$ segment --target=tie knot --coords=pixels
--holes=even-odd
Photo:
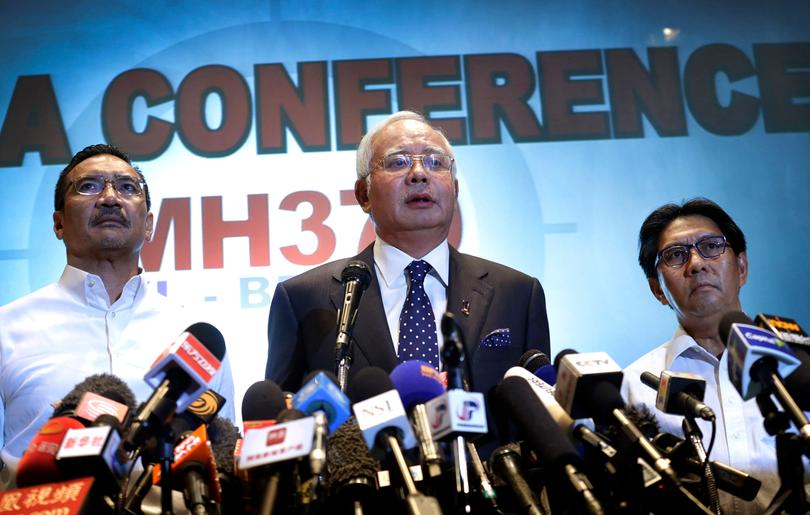
[[[423,260],[415,260],[410,263],[406,268],[410,278],[411,284],[417,283],[421,284],[426,276],[432,268],[430,264]]]

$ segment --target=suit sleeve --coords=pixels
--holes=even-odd
[[[266,367],[265,378],[274,381],[283,389],[296,390],[303,373],[302,350],[299,344],[299,322],[294,311],[289,294],[284,284],[280,283],[276,288],[271,304],[268,325],[268,353]]]
[[[550,338],[548,321],[544,291],[538,279],[532,277],[532,288],[529,300],[527,319],[527,334],[526,349],[535,348],[540,350],[550,357]]]

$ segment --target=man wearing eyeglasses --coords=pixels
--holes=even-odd
[[[745,237],[741,229],[721,207],[706,198],[695,198],[680,205],[668,204],[653,211],[642,224],[639,236],[639,262],[647,278],[651,292],[660,303],[671,308],[679,324],[672,339],[644,355],[624,370],[623,392],[629,404],[644,404],[652,409],[662,430],[683,437],[682,423],[683,417],[665,414],[655,409],[657,392],[641,383],[640,376],[644,371],[658,375],[665,370],[694,373],[706,379],[705,403],[716,413],[716,435],[710,458],[749,473],[763,482],[757,498],[750,503],[720,491],[720,505],[724,513],[763,513],[779,487],[774,439],[766,433],[760,411],[754,399],[744,402],[730,381],[728,373],[728,354],[718,332],[719,322],[728,311],[741,311],[739,293],[747,278],[748,268]],[[713,428],[709,422],[698,420],[707,451]]]
[[[19,459],[31,439],[52,413],[52,405],[88,376],[99,373],[114,374],[128,383],[139,400],[145,401],[152,391],[142,378],[159,354],[194,320],[183,310],[173,305],[142,278],[139,263],[141,247],[152,237],[153,221],[149,191],[142,173],[132,165],[127,155],[111,145],[92,145],[77,153],[59,175],[54,194],[53,230],[57,238],[65,243],[67,264],[59,280],[0,308],[0,415],[2,459],[5,466],[0,483],[9,484]],[[233,387],[228,356],[210,387],[232,401]],[[233,403],[224,406],[222,415],[234,420]]]
[[[471,366],[475,390],[485,392],[495,385],[529,347],[549,353],[549,335],[543,290],[538,280],[501,265],[459,252],[447,243],[458,191],[454,153],[444,135],[419,114],[405,111],[393,114],[365,135],[358,147],[355,195],[362,210],[370,215],[377,233],[375,242],[353,258],[328,263],[279,284],[272,300],[268,328],[269,344],[266,376],[286,390],[297,390],[307,372],[320,369],[335,371],[336,313],[344,301],[340,273],[351,259],[365,262],[371,272],[371,282],[360,303],[353,333],[352,363],[348,383],[355,372],[371,364],[389,371],[402,362],[417,359],[441,368],[439,353],[443,340],[439,325],[445,311],[453,312],[462,329]]]

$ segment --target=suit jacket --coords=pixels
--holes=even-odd
[[[363,367],[376,366],[390,372],[398,363],[385,315],[374,264],[372,244],[355,257],[330,262],[278,284],[271,304],[268,329],[269,344],[266,377],[280,385],[283,390],[298,391],[303,378],[309,371],[322,369],[334,372],[337,313],[343,302],[343,287],[340,280],[342,270],[350,260],[358,259],[367,263],[371,272],[371,283],[361,298],[353,334],[352,363],[349,378]],[[502,265],[462,253],[450,246],[447,310],[452,312],[460,324],[471,366],[474,390],[486,392],[499,383],[507,369],[517,364],[519,358],[527,349],[535,348],[549,354],[549,332],[543,288],[537,279]],[[493,339],[484,337],[498,329],[509,329],[511,343],[500,338],[493,346]]]

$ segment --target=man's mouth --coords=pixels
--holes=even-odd
[[[413,205],[425,205],[429,204],[433,202],[432,198],[429,194],[425,193],[419,193],[417,194],[410,195],[407,199],[406,203]]]
[[[92,224],[94,226],[119,225],[118,226],[128,227],[128,224],[125,219],[119,216],[113,215],[104,215],[93,219]]]

